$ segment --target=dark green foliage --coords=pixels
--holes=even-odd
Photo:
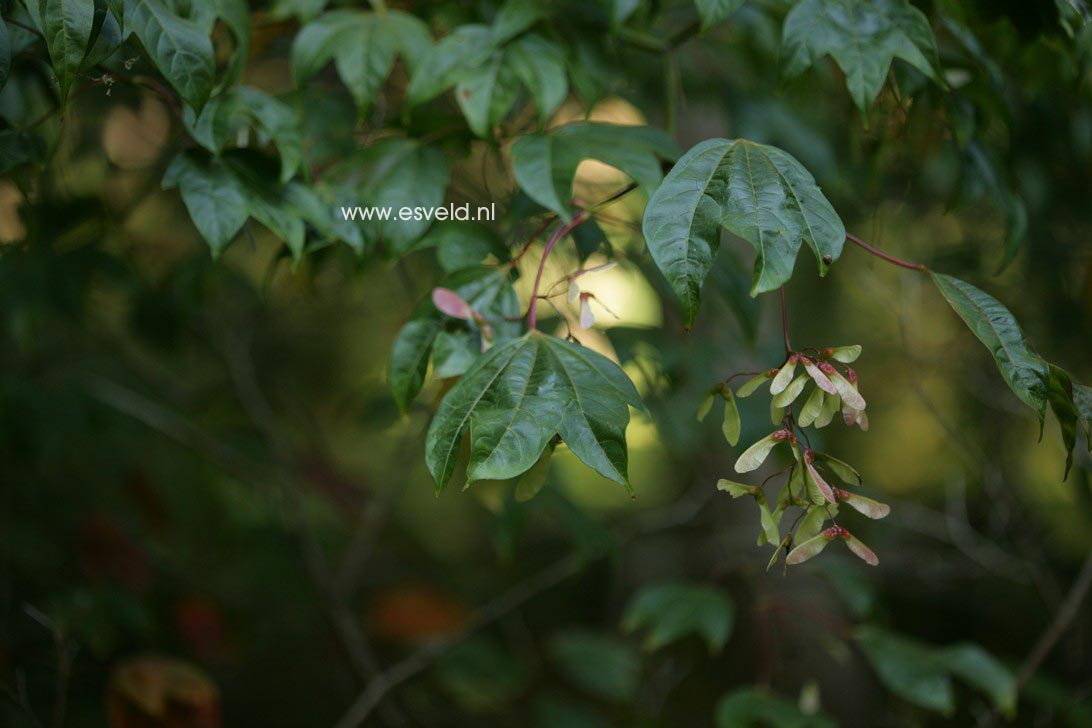
[[[474,2],[301,0],[0,0],[0,455],[3,610],[0,643],[0,725],[123,725],[126,707],[148,724],[186,723],[158,712],[202,707],[204,725],[715,725],[719,726],[970,725],[1001,717],[1020,725],[1087,724],[1088,622],[1075,561],[1087,553],[1092,413],[1087,195],[1092,156],[1092,17],[1082,3],[910,2],[906,0],[483,0]],[[1026,655],[1045,633],[1057,639],[1038,663]],[[818,267],[795,265],[805,244]],[[146,681],[118,678],[152,664]],[[1066,485],[1053,481],[1064,452]]]

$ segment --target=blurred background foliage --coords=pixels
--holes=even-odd
[[[710,385],[731,373],[780,365],[781,331],[775,296],[747,297],[751,249],[729,240],[707,284],[705,306],[689,334],[640,237],[641,192],[620,200],[549,260],[544,280],[554,282],[579,266],[578,249],[621,264],[583,284],[611,310],[578,339],[622,364],[651,408],[628,428],[634,499],[559,449],[541,492],[523,502],[510,482],[434,491],[422,458],[424,430],[447,382],[431,382],[404,416],[392,400],[385,374],[392,339],[443,274],[428,244],[399,259],[311,241],[308,255],[294,263],[280,238],[253,221],[215,263],[176,193],[159,184],[172,157],[193,145],[167,94],[143,84],[101,82],[102,69],[87,69],[62,116],[33,33],[9,23],[14,66],[0,97],[5,140],[0,191],[0,544],[3,556],[0,662],[3,725],[234,726],[373,725],[730,726],[1092,725],[1092,608],[1067,598],[1090,570],[1092,477],[1083,446],[1066,482],[1056,421],[1048,418],[1045,437],[999,378],[993,364],[925,279],[850,249],[824,280],[803,264],[788,289],[791,329],[797,345],[863,344],[858,370],[871,406],[871,431],[824,431],[825,439],[863,472],[867,491],[893,505],[892,516],[861,534],[882,558],[876,570],[834,553],[783,576],[756,547],[754,509],[713,489],[735,460],[713,417],[699,426],[693,412]],[[668,127],[684,150],[707,137],[746,138],[783,147],[811,170],[851,231],[888,252],[970,279],[1008,304],[1043,355],[1092,381],[1092,228],[1088,200],[1092,153],[1091,39],[1084,2],[918,2],[936,33],[947,90],[897,60],[878,100],[865,114],[854,108],[839,69],[827,60],[787,83],[778,79],[781,26],[790,1],[751,0],[702,33],[692,2],[550,2],[543,32],[565,46],[572,90],[548,124],[584,119]],[[535,114],[518,104],[487,140],[471,134],[450,94],[404,112],[407,73],[401,62],[366,115],[331,66],[299,86],[289,67],[293,37],[324,2],[252,2],[252,35],[242,80],[287,102],[302,128],[305,167],[324,170],[397,127],[435,142],[453,169],[447,200],[499,206],[495,231],[513,253],[531,236],[539,211],[517,192],[506,154],[513,138],[536,127]],[[497,13],[487,2],[391,2],[425,20],[435,37]],[[575,197],[601,200],[627,182],[621,172],[587,160],[577,174]],[[744,401],[744,443],[767,433],[765,401]],[[541,245],[520,260],[516,290],[526,306]],[[564,335],[577,313],[544,308],[542,328]],[[142,53],[123,48],[110,68],[152,73]],[[233,57],[230,33],[218,25],[212,33],[221,68]],[[1066,615],[1065,632],[1040,661],[1034,647]],[[5,19],[26,12],[6,1]]]

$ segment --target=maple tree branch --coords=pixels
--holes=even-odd
[[[792,349],[789,334],[788,312],[787,297],[785,286],[783,284],[780,289],[781,315],[784,343],[787,354],[792,354]]]
[[[1019,694],[1032,678],[1061,638],[1066,633],[1079,612],[1080,608],[1092,587],[1092,550],[1090,550],[1083,563],[1082,567],[1051,624],[1036,643],[1017,674],[1014,691]]]
[[[929,270],[926,265],[907,261],[897,258],[886,253],[865,242],[858,237],[852,234],[846,233],[846,239],[865,250],[871,254],[884,260],[894,265],[909,269],[916,270],[923,272],[928,272]]]

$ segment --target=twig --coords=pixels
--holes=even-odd
[[[591,555],[571,554],[540,571],[484,605],[469,618],[460,632],[422,647],[382,673],[366,687],[338,722],[335,728],[354,728],[362,724],[391,690],[428,668],[437,657],[474,633],[507,615],[530,599],[575,575],[590,561],[610,553],[608,548]],[[712,489],[702,489],[696,498],[676,504],[660,513],[652,513],[646,522],[637,524],[628,537],[648,535],[686,523],[691,523],[709,501],[713,493]]]
[[[55,116],[65,108],[65,104],[73,100],[88,90],[105,83],[105,76],[89,81],[71,94],[66,102],[58,104],[38,118],[25,128],[24,131],[31,131],[36,129],[44,124]]]
[[[459,633],[426,645],[394,665],[373,679],[336,724],[336,728],[354,728],[364,722],[371,713],[392,689],[428,668],[434,659],[475,632],[505,616],[532,598],[578,573],[584,563],[579,555],[573,554],[558,561],[529,578],[479,609],[467,622]]]
[[[512,258],[510,265],[515,266],[527,252],[533,244],[543,233],[553,221],[556,218],[553,216],[548,216],[540,226],[530,237],[526,242],[517,255]]]
[[[600,210],[625,196],[638,188],[638,183],[632,182],[625,186],[594,205],[586,208],[586,212],[590,214],[596,213]]]
[[[362,679],[373,682],[379,674],[379,669],[369,643],[352,612],[344,602],[336,580],[319,543],[306,522],[299,492],[288,479],[281,478],[282,494],[293,501],[294,517],[290,518],[299,541],[304,563],[312,580],[326,600],[332,624],[341,642]],[[295,470],[295,465],[284,455],[292,451],[292,444],[280,430],[272,405],[262,390],[247,341],[228,332],[220,331],[214,324],[212,333],[219,343],[244,411],[265,438],[271,450],[287,470]],[[402,722],[403,715],[391,706],[385,706],[386,716],[391,722]]]
[[[546,245],[541,256],[531,295],[528,314],[528,330],[535,330],[537,322],[537,308],[538,296],[542,278],[547,260],[553,249],[560,240],[587,219],[584,212],[579,212],[570,223],[558,227],[551,236]]]
[[[1061,638],[1068,630],[1076,616],[1092,585],[1092,550],[1090,550],[1083,563],[1082,567],[1057,613],[1053,621],[1037,642],[1017,673],[1014,690],[1017,696],[1024,689]]]
[[[632,182],[594,205],[586,206],[574,216],[571,222],[556,229],[548,241],[541,256],[533,287],[528,313],[528,330],[535,330],[537,322],[537,305],[542,276],[545,268],[546,261],[553,249],[559,241],[593,216],[597,212],[638,188],[636,183]],[[526,252],[534,238],[531,239],[516,258],[516,261]],[[535,236],[535,238],[546,228],[545,223]]]
[[[789,334],[788,311],[786,290],[783,284],[780,289],[781,315],[784,343],[785,349],[787,354],[791,354],[793,350],[791,346]]]
[[[846,239],[860,247],[875,256],[895,265],[905,268],[928,273],[929,269],[923,264],[915,263],[903,260],[890,255],[870,245],[854,235],[847,233]]]
[[[180,415],[132,390],[107,380],[95,377],[87,380],[86,387],[89,394],[99,402],[146,425],[178,443],[191,449],[245,482],[267,484],[272,481],[282,484],[282,495],[291,493],[281,471],[273,470],[222,444]],[[340,593],[319,545],[301,523],[293,522],[303,551],[304,563],[316,584],[328,599],[331,622],[361,680],[373,680],[380,672],[367,642],[350,609],[337,597]],[[235,386],[245,392],[253,414],[264,420],[262,412],[271,412],[260,391],[255,392],[244,371],[236,370],[235,375],[243,375]],[[395,719],[399,717],[392,708],[390,717]]]

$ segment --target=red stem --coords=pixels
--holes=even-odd
[[[514,258],[510,261],[510,265],[515,266],[527,252],[533,244],[543,233],[552,221],[553,217],[548,217],[532,235]]]
[[[912,270],[917,270],[923,272],[928,272],[928,268],[923,264],[914,263],[900,259],[885,253],[870,245],[854,235],[847,233],[845,238],[851,242],[862,248],[873,255],[895,265]]]
[[[787,354],[792,354],[792,348],[790,343],[788,317],[787,298],[785,286],[783,284],[780,289],[781,311],[782,323],[785,349]]]
[[[579,225],[585,221],[585,213],[581,212],[576,215],[570,223],[558,227],[550,237],[543,251],[535,278],[529,306],[528,319],[528,330],[535,330],[537,322],[537,305],[541,281],[547,259],[557,243]]]

